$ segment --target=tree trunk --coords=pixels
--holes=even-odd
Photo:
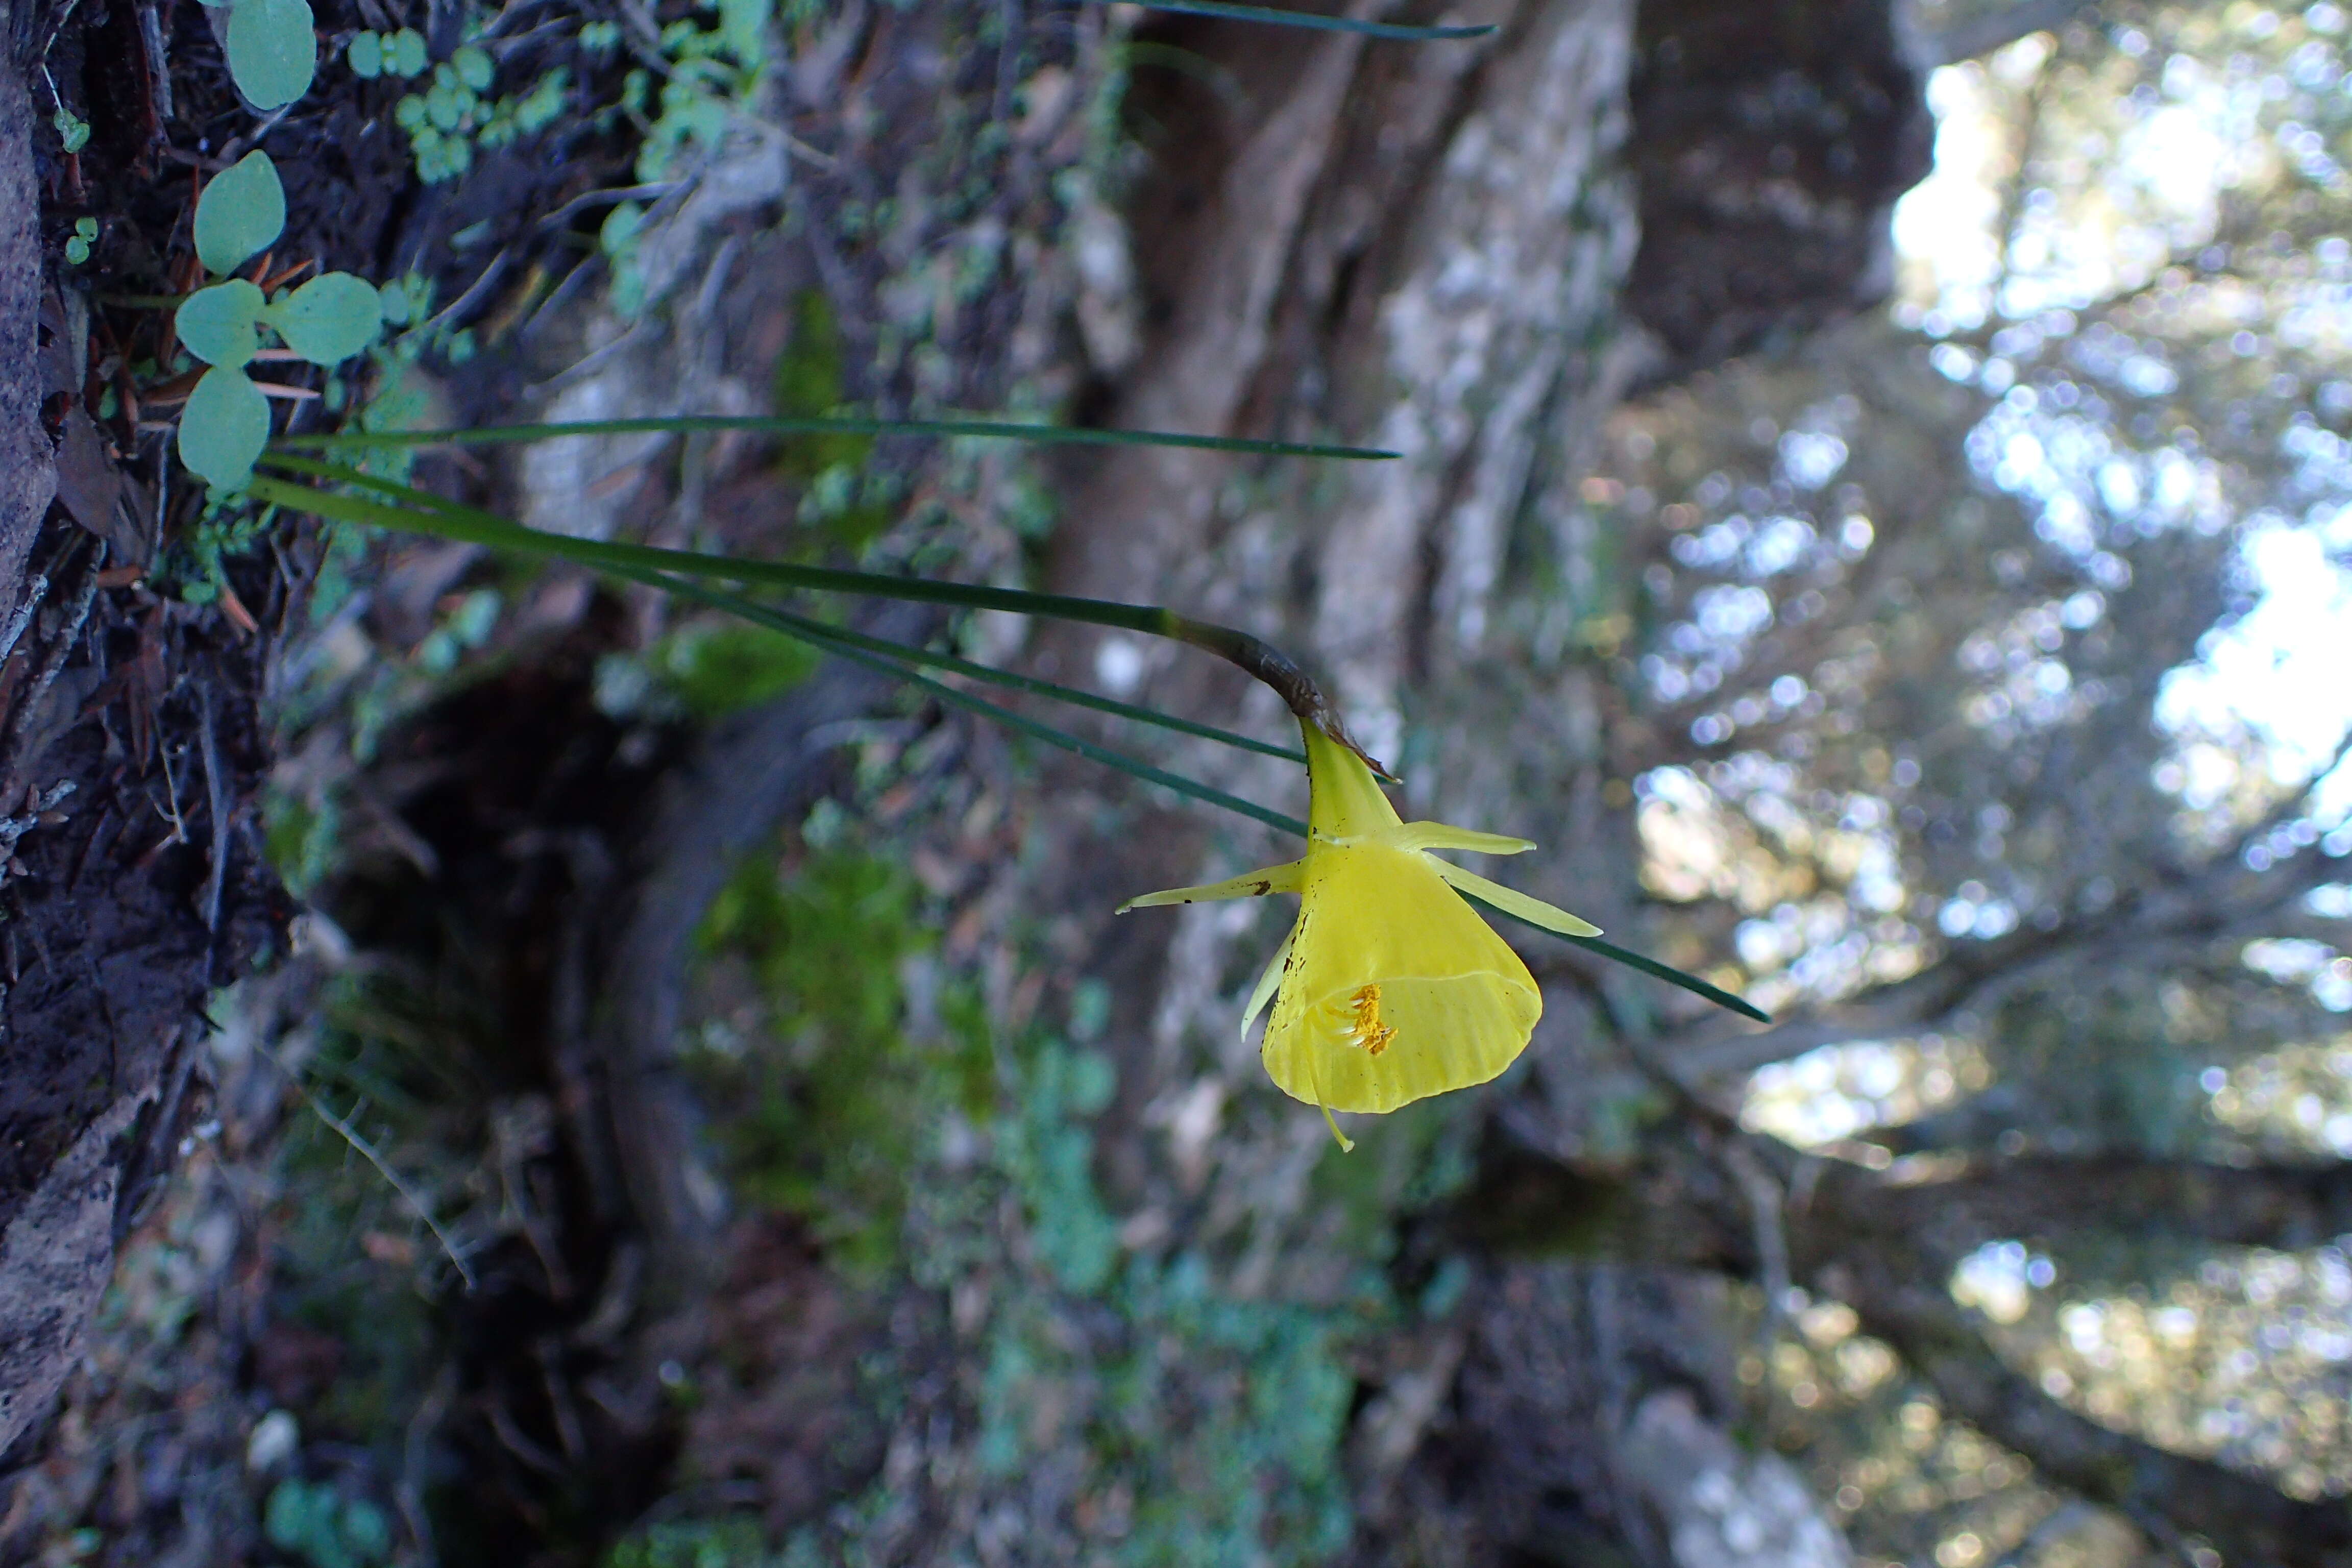
[[[1641,900],[1626,781],[1612,771],[1620,707],[1607,664],[1630,630],[1628,568],[1594,528],[1580,492],[1602,417],[1642,378],[1685,373],[1724,354],[1790,339],[1873,302],[1888,282],[1885,223],[1903,187],[1926,172],[1927,127],[1919,66],[1875,5],[1634,8],[1617,0],[1489,0],[1449,19],[1495,22],[1482,45],[1402,47],[1231,24],[1151,22],[1154,39],[1209,62],[1208,70],[1138,78],[1137,123],[1165,149],[1137,184],[1129,217],[1140,297],[1131,314],[1162,324],[1118,382],[1107,424],[1231,435],[1337,439],[1389,448],[1397,460],[1349,466],[1248,465],[1215,456],[1121,448],[1086,473],[1057,536],[1056,589],[1166,604],[1267,636],[1301,655],[1375,755],[1397,766],[1407,815],[1523,833],[1544,847],[1514,866],[1514,883],[1624,930]],[[1306,1173],[1327,1141],[1319,1121],[1268,1088],[1231,1029],[1280,917],[1200,905],[1181,913],[1102,921],[1123,897],[1153,887],[1208,879],[1296,852],[1251,832],[1203,832],[1191,821],[1091,839],[1080,808],[1027,898],[1101,933],[1088,963],[1118,996],[1113,1038],[1133,1042],[1104,1144],[1122,1205],[1144,1215],[1246,1214],[1232,1288],[1266,1289],[1280,1258],[1290,1292],[1312,1289],[1331,1216],[1318,1210]],[[1612,1538],[1657,1562],[1721,1562],[1754,1524],[1778,1545],[1773,1562],[1841,1561],[1844,1546],[1790,1473],[1730,1462],[1728,1396],[1699,1405],[1605,1346],[1606,1373],[1577,1374],[1548,1406],[1516,1343],[1532,1330],[1506,1314],[1470,1350],[1449,1415],[1450,1436],[1382,1483],[1365,1549],[1412,1560],[1410,1544],[1450,1519],[1480,1550],[1579,1561]],[[1484,1102],[1509,1140],[1566,1153],[1631,1075],[1621,1037],[1687,1015],[1623,971],[1597,972],[1580,952],[1542,952],[1546,1015],[1527,1088]],[[1115,636],[1053,631],[1038,649],[1046,673],[1279,736],[1286,720],[1265,694],[1181,652]],[[1381,1451],[1409,1450],[1438,1351],[1380,1387],[1359,1437]],[[1469,1512],[1416,1476],[1481,1471],[1541,1429],[1563,1450]],[[1190,770],[1240,793],[1297,808],[1295,771],[1201,752]],[[1835,113],[1751,110],[1800,79]],[[1591,1317],[1540,1330],[1592,1367]],[[1082,799],[1101,779],[1064,769],[1054,787]],[[1571,1391],[1617,1380],[1605,1414]]]
[[[45,1417],[112,1271],[113,1248],[145,1191],[173,1164],[192,1104],[204,998],[282,930],[285,904],[258,862],[249,804],[267,748],[255,710],[264,649],[211,617],[136,589],[113,550],[139,540],[153,502],[118,469],[80,405],[89,367],[86,311],[47,278],[41,241],[42,180],[25,75],[12,61],[0,67],[0,1454]],[[266,611],[279,584],[246,587]]]

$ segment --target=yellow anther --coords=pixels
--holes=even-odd
[[[1368,984],[1353,993],[1349,1011],[1353,1016],[1349,1030],[1351,1041],[1376,1058],[1383,1052],[1396,1033],[1394,1026],[1382,1026],[1380,1009],[1381,989],[1378,984]]]

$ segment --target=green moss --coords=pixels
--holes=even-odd
[[[1323,1562],[1344,1546],[1353,1525],[1339,1456],[1354,1385],[1339,1355],[1339,1315],[1291,1304],[1236,1300],[1216,1290],[1200,1260],[1184,1256],[1162,1267],[1139,1259],[1123,1280],[1122,1307],[1138,1330],[1138,1350],[1111,1370],[1112,1399],[1097,1440],[1120,1473],[1132,1477],[1138,1499],[1134,1525],[1119,1558],[1137,1568],[1250,1562],[1301,1565]]]
[[[887,477],[867,471],[875,440],[863,435],[829,434],[786,437],[777,457],[780,472],[804,486],[801,520],[820,526],[851,548],[864,544],[888,525],[895,497]],[[845,380],[841,334],[831,303],[820,290],[803,290],[793,303],[793,330],[773,374],[775,407],[781,416],[814,418],[840,415],[845,409]]]
[[[331,796],[314,807],[294,795],[273,787],[265,791],[263,800],[264,846],[268,863],[297,899],[306,898],[334,868],[340,857],[340,813]]]
[[[749,967],[768,1009],[754,1037],[730,1040],[722,1030],[710,1032],[696,1060],[717,1105],[735,1108],[717,1126],[737,1187],[754,1202],[804,1217],[845,1268],[870,1275],[896,1258],[908,1174],[921,1147],[924,1106],[938,1100],[939,1054],[910,1042],[903,1028],[902,963],[930,945],[917,920],[918,889],[904,869],[855,850],[821,851],[787,879],[764,857],[747,859],[714,903],[698,939],[706,956],[730,956]]]
[[[1350,1257],[1384,1258],[1392,1246],[1394,1218],[1402,1211],[1428,1206],[1452,1194],[1466,1179],[1473,1166],[1470,1144],[1475,1136],[1475,1117],[1459,1096],[1422,1100],[1381,1118],[1357,1118],[1350,1129],[1358,1148],[1349,1154],[1333,1143],[1318,1164],[1314,1180],[1323,1208],[1339,1218],[1339,1249]]]
[[[274,1488],[264,1510],[264,1528],[270,1543],[318,1568],[363,1568],[387,1560],[392,1547],[391,1524],[383,1511],[364,1500],[344,1500],[330,1486],[289,1479]]]
[[[730,620],[695,624],[672,636],[656,651],[656,662],[667,685],[690,717],[706,723],[776,698],[805,679],[818,662],[816,655],[804,644],[748,624]]]
[[[1030,1054],[1019,1098],[1020,1116],[1001,1120],[996,1128],[996,1151],[1000,1163],[1024,1195],[1036,1253],[1059,1285],[1075,1294],[1092,1295],[1108,1284],[1118,1258],[1117,1226],[1095,1190],[1092,1175],[1094,1140],[1088,1122],[1108,1105],[1117,1084],[1108,1058],[1045,1040]]]
[[[776,1561],[765,1552],[763,1533],[755,1520],[735,1519],[649,1525],[615,1543],[604,1558],[604,1568],[759,1568]]]

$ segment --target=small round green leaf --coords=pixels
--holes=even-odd
[[[257,150],[208,183],[200,195],[194,222],[194,240],[201,261],[214,274],[226,274],[276,241],[284,227],[286,206],[283,186],[271,159]]]
[[[644,210],[635,201],[624,201],[617,204],[609,211],[599,230],[600,247],[608,257],[618,257],[630,246],[643,223]]]
[[[347,61],[353,73],[363,79],[373,79],[383,74],[384,64],[383,39],[374,32],[363,31],[355,35],[349,42],[346,51]]]
[[[391,72],[404,79],[414,78],[425,71],[426,61],[425,44],[421,33],[413,28],[402,28],[388,38],[385,49],[385,67]]]
[[[197,291],[180,305],[173,322],[182,343],[199,359],[215,366],[235,368],[248,363],[257,348],[256,327],[267,307],[261,289],[247,280],[233,279]]]
[[[271,418],[267,399],[241,370],[215,367],[200,378],[182,414],[177,445],[184,465],[213,486],[231,489],[244,485],[269,437]]]
[[[488,90],[494,73],[494,62],[488,53],[478,46],[467,45],[457,50],[452,60],[457,77],[464,86],[478,93]]]
[[[292,350],[313,363],[330,366],[362,352],[376,340],[382,326],[382,301],[375,287],[346,271],[321,275],[267,307],[264,318]]]
[[[378,289],[380,314],[385,325],[404,326],[410,321],[415,309],[408,286],[402,279],[394,279]]]
[[[258,110],[268,111],[295,101],[309,89],[316,69],[317,49],[313,15],[306,0],[236,0],[227,26],[226,54],[237,89]]]

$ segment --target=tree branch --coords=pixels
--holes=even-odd
[[[1950,1413],[2029,1458],[2044,1475],[2091,1500],[2208,1538],[2231,1563],[2290,1568],[2352,1568],[2352,1508],[2293,1500],[2265,1482],[2110,1431],[2066,1409],[1999,1360],[1946,1286],[1953,1262],[1987,1239],[2112,1229],[2120,1215],[2137,1226],[2213,1244],[2298,1247],[2352,1228],[2352,1164],[2231,1168],[2126,1158],[2028,1159],[1965,1164],[1945,1179],[1922,1182],[1832,1161],[1815,1168],[1787,1215],[1790,1266],[1798,1279],[1855,1309],[1867,1332],[1886,1342],[1937,1388]],[[1454,1223],[1488,1245],[1512,1250],[1595,1255],[1757,1278],[1765,1270],[1745,1194],[1681,1131],[1652,1139],[1638,1166],[1615,1172],[1579,1171],[1533,1154],[1490,1158],[1483,1184],[1455,1212]],[[1793,1176],[1808,1157],[1760,1137],[1749,1142],[1759,1159]]]
[[[1841,1162],[1832,1162],[1813,1186],[1805,1237],[1822,1251],[1837,1247],[1839,1236],[1927,1238],[1939,1251],[1957,1257],[1988,1240],[2011,1237],[2052,1238],[2129,1229],[2135,1237],[2168,1237],[2208,1244],[2290,1250],[2317,1246],[2352,1230],[2352,1163],[2271,1164],[2240,1167],[2120,1155],[2072,1159],[2057,1157],[1976,1158],[1941,1180],[1906,1181],[1896,1172],[1874,1172]]]
[[[2037,31],[2056,31],[2089,7],[2090,0],[2021,0],[2016,5],[1962,21],[1928,37],[1937,64],[1947,65],[1983,56]]]
[[[2125,1155],[1953,1158],[1949,1164],[1906,1162],[1884,1172],[1801,1153],[1770,1139],[1749,1135],[1743,1145],[1781,1188],[1804,1194],[1791,1202],[1785,1239],[1790,1267],[1799,1278],[1856,1245],[1926,1246],[1954,1260],[1990,1239],[2085,1237],[2127,1228],[2136,1236],[2281,1250],[2311,1247],[2352,1232],[2352,1163],[2268,1163],[2242,1167]],[[1459,1222],[1487,1244],[1507,1250],[1611,1256],[1626,1261],[1719,1269],[1748,1278],[1769,1270],[1754,1229],[1753,1200],[1720,1156],[1703,1150],[1684,1123],[1672,1137],[1654,1138],[1638,1165],[1614,1170],[1578,1170],[1533,1152],[1489,1158],[1481,1185],[1459,1211]]]
[[[2141,1519],[2154,1516],[2206,1539],[2231,1563],[2275,1568],[2346,1568],[2352,1563],[2352,1509],[2341,1500],[2308,1503],[2289,1498],[2266,1482],[2111,1431],[2065,1408],[1998,1358],[1942,1286],[1934,1258],[1884,1246],[1830,1263],[1815,1276],[1821,1288],[1856,1310],[1864,1331],[1885,1342],[1934,1386],[1947,1411],[2030,1459],[2041,1474],[2090,1500]]]
[[[2197,869],[2120,900],[2101,915],[2074,919],[2048,932],[2024,929],[1995,941],[1965,942],[1915,976],[1866,992],[1851,1002],[1752,1032],[1734,1034],[1715,1019],[1658,1043],[1658,1051],[1685,1079],[1747,1071],[1831,1044],[1890,1037],[1937,1026],[1964,1011],[1980,1010],[2063,964],[2090,959],[2107,968],[2146,968],[2184,950],[2267,935],[2284,914],[2300,930],[2304,919],[2287,909],[2312,889],[2341,876],[2341,864],[2309,846],[2258,874],[2243,865],[2242,849],[2296,816],[2307,791],[2248,833],[2230,853],[2215,855]]]

